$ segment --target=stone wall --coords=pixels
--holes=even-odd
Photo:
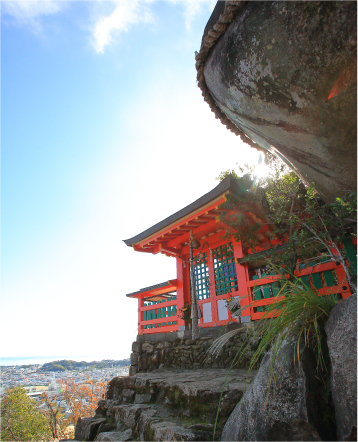
[[[192,340],[190,330],[186,331],[170,333],[161,333],[149,335],[138,335],[137,341],[133,342],[132,347],[130,374],[132,376],[139,372],[146,372],[161,368],[189,369],[210,368],[229,368],[233,360],[243,344],[247,331],[247,325],[238,324],[222,327],[216,327],[208,329],[201,329],[199,339]],[[218,359],[214,359],[208,355],[207,351],[216,338],[228,331],[238,328],[238,334],[228,341]],[[248,368],[253,353],[257,347],[259,341],[255,340],[250,343],[243,356],[234,368]]]

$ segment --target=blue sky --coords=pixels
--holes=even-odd
[[[2,356],[65,356],[94,355],[98,358],[124,358],[129,356],[131,343],[136,338],[137,302],[126,298],[125,294],[175,277],[175,260],[164,256],[140,254],[125,246],[122,240],[133,236],[195,200],[219,183],[214,179],[223,169],[235,168],[235,163],[257,164],[258,154],[225,128],[212,114],[196,84],[194,52],[199,50],[203,31],[214,5],[210,0],[164,1],[121,0],[105,2],[31,1],[27,2],[5,1],[1,3],[2,183],[2,281],[1,314]]]

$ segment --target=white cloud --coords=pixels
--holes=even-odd
[[[200,13],[203,7],[207,8],[210,11],[212,11],[216,3],[216,0],[169,0],[170,3],[177,4],[182,4],[184,9],[185,24],[187,29],[190,29],[191,25],[195,18],[198,13]]]
[[[43,15],[47,15],[54,14],[60,11],[68,0],[0,0],[0,12],[7,14],[19,21],[31,22]]]
[[[153,15],[146,4],[148,2],[141,2],[138,0],[123,0],[115,2],[115,10],[108,16],[100,18],[95,25],[95,28],[93,33],[94,41],[94,47],[97,53],[104,53],[104,47],[113,42],[113,35],[128,31],[131,25],[141,23],[150,23],[153,19]]]

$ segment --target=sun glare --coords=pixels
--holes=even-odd
[[[259,179],[265,178],[268,174],[269,173],[269,169],[266,164],[261,163],[255,170],[255,176]]]

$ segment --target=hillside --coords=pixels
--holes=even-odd
[[[68,370],[71,371],[78,370],[83,371],[88,370],[109,368],[129,366],[130,364],[130,359],[116,360],[110,360],[94,361],[90,362],[82,361],[79,362],[71,360],[61,360],[43,364],[42,368],[39,370],[44,372],[53,371],[64,371]]]

